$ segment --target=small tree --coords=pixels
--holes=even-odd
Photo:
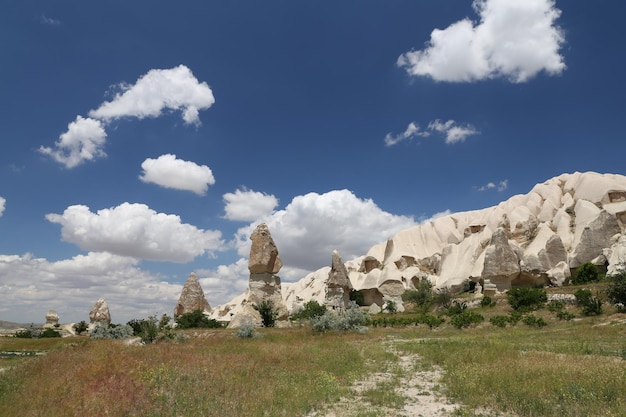
[[[321,305],[315,300],[311,300],[304,304],[303,309],[291,317],[292,320],[306,320],[323,315],[327,310],[326,305]]]
[[[540,288],[520,287],[511,289],[507,293],[508,302],[513,309],[522,312],[535,310],[543,306],[547,301],[547,294],[544,288]]]
[[[584,264],[577,269],[571,282],[572,284],[577,285],[584,284],[592,282],[596,282],[600,280],[601,276],[599,272],[598,268],[594,263],[589,262]]]
[[[83,320],[79,322],[74,324],[73,327],[77,335],[79,335],[86,331],[88,328],[88,327],[87,323]]]
[[[262,323],[264,327],[274,327],[278,316],[278,312],[274,307],[272,300],[264,300],[258,305],[253,305],[253,308],[257,310],[261,317]]]
[[[585,316],[598,315],[602,314],[602,301],[598,298],[593,296],[590,290],[586,289],[579,289],[574,294],[578,305],[581,307],[582,311]]]
[[[421,279],[415,290],[409,290],[405,291],[402,295],[402,300],[407,302],[414,303],[416,310],[424,312],[428,311],[434,302],[433,298],[432,285],[429,280],[425,279]]]
[[[383,307],[383,310],[386,311],[391,314],[395,314],[397,311],[397,305],[395,301],[390,299],[387,299]]]
[[[203,311],[198,309],[188,313],[185,313],[179,316],[175,320],[178,328],[182,329],[197,328],[218,328],[223,326],[215,319],[210,319],[205,315]]]

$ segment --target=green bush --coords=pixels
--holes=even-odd
[[[450,291],[446,286],[434,292],[433,301],[436,306],[443,309],[447,309],[450,307],[452,300],[452,295]]]
[[[41,328],[37,328],[32,323],[29,327],[23,330],[19,330],[15,332],[14,337],[19,338],[39,338],[42,332]]]
[[[508,302],[513,309],[518,311],[525,312],[535,310],[542,307],[547,301],[547,294],[544,288],[519,287],[510,289],[507,293]]]
[[[87,323],[83,320],[73,325],[73,328],[77,335],[79,335],[84,332],[88,329],[88,327]]]
[[[182,314],[175,319],[176,327],[181,329],[198,328],[219,328],[224,326],[215,319],[210,319],[206,316],[202,310],[194,310],[194,311],[187,313]]]
[[[575,285],[579,285],[598,281],[602,278],[597,266],[590,262],[588,262],[580,266],[576,271],[573,277],[572,276],[571,284]]]
[[[561,320],[569,321],[576,317],[572,313],[565,311],[559,311],[557,314],[557,318],[558,318]]]
[[[534,316],[533,314],[530,314],[523,317],[522,320],[523,323],[529,326],[539,327],[540,328],[546,326],[547,324],[543,318]]]
[[[431,330],[434,328],[438,327],[445,322],[445,319],[441,317],[433,315],[427,314],[426,314],[422,316],[420,321],[428,326]]]
[[[39,337],[42,338],[60,338],[61,336],[60,332],[52,328],[45,328],[41,333]]]
[[[496,301],[494,300],[492,300],[492,298],[488,296],[483,296],[483,297],[480,302],[480,306],[483,307],[493,307],[496,305]]]
[[[311,300],[303,305],[303,309],[296,313],[291,316],[291,320],[306,320],[323,315],[327,311],[327,307],[325,305],[321,305],[315,300]]]
[[[621,268],[618,272],[608,277],[609,283],[606,289],[606,292],[608,300],[615,304],[620,312],[626,312],[626,268]]]
[[[467,305],[465,302],[461,302],[457,300],[456,299],[448,309],[446,313],[449,316],[455,316],[461,314],[467,309]]]
[[[352,289],[349,295],[350,302],[351,301],[355,302],[358,306],[364,306],[365,304],[364,297],[363,293],[359,290]]]
[[[390,299],[388,300],[386,300],[384,305],[383,306],[383,311],[386,311],[387,313],[394,314],[397,312],[397,305],[395,301]]]
[[[432,290],[432,285],[429,280],[425,279],[421,279],[416,289],[406,290],[402,295],[402,300],[410,303],[414,304],[416,309],[425,312],[429,310],[433,306],[434,298]]]
[[[588,316],[594,315],[598,315],[602,314],[602,301],[598,298],[593,296],[590,290],[586,289],[578,289],[574,294],[578,305],[581,307],[583,315]]]
[[[332,330],[342,331],[351,330],[363,331],[363,327],[368,323],[369,318],[367,313],[363,311],[353,302],[345,312],[339,313],[331,311],[326,311],[323,315],[311,318],[309,322],[314,330],[318,332],[324,332]]]
[[[462,313],[455,315],[450,319],[450,323],[454,326],[458,328],[466,328],[474,324],[480,323],[484,321],[484,317],[481,315],[473,311],[463,311]]]
[[[264,300],[258,305],[253,305],[254,309],[258,311],[261,317],[263,327],[274,327],[278,316],[278,311],[274,307],[272,300]]]
[[[503,328],[506,327],[507,323],[510,323],[510,319],[509,316],[502,315],[498,315],[496,316],[492,316],[489,321],[492,325]]]
[[[94,339],[120,339],[129,338],[134,336],[134,332],[132,327],[128,325],[109,325],[102,323],[96,323],[95,325],[89,334],[90,337]]]
[[[551,312],[556,313],[562,311],[565,307],[565,303],[562,301],[552,300],[554,301],[550,301],[547,305],[547,309]]]
[[[511,323],[511,325],[515,325],[521,320],[523,316],[521,312],[519,311],[511,311],[509,315],[509,323]]]

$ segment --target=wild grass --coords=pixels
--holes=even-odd
[[[406,400],[394,390],[400,382],[396,353],[418,355],[414,370],[423,369],[436,365],[444,369],[440,393],[463,405],[454,415],[473,416],[485,410],[517,416],[624,416],[626,407],[626,316],[607,309],[602,316],[582,317],[576,307],[565,307],[577,316],[571,321],[560,320],[546,308],[532,313],[549,323],[541,329],[520,323],[502,328],[489,324],[489,316],[508,314],[510,309],[500,301],[496,307],[476,308],[486,319],[482,324],[460,330],[447,323],[431,331],[427,326],[372,328],[368,333],[344,332],[316,333],[307,328],[259,330],[261,337],[239,338],[230,330],[207,330],[179,333],[187,336],[144,346],[126,346],[117,341],[82,338],[54,339],[0,339],[0,351],[47,351],[47,355],[13,360],[0,359],[0,367],[7,368],[0,373],[0,415],[61,417],[93,415],[169,417],[200,416],[303,416],[353,394],[350,385],[370,374],[384,372],[395,376],[362,393],[363,402],[356,407],[360,416],[374,415],[377,407],[401,408]],[[394,339],[392,350],[388,339]]]

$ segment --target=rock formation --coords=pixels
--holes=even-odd
[[[52,327],[59,325],[59,316],[54,309],[50,309],[45,316],[46,321],[43,327],[45,328]]]
[[[182,290],[177,304],[174,310],[174,319],[186,313],[190,313],[196,310],[200,310],[208,314],[211,310],[211,307],[205,297],[205,294],[195,273],[192,272],[189,276]]]
[[[479,284],[485,295],[492,295],[513,287],[539,284],[564,285],[582,264],[592,262],[611,273],[626,263],[626,176],[613,174],[577,173],[564,174],[537,185],[527,194],[514,196],[493,207],[443,216],[399,232],[389,240],[373,247],[363,256],[345,263],[352,287],[362,293],[366,305],[382,306],[385,300],[398,299],[404,290],[414,288],[420,280],[427,279],[437,288],[461,289],[471,282]],[[298,282],[284,285],[285,304],[291,309],[296,309],[306,302],[313,299],[321,303],[326,301],[329,268],[324,267],[309,274]]]
[[[241,309],[230,320],[229,328],[236,328],[247,322],[252,323],[256,326],[260,326],[262,322],[259,312],[254,307],[264,302],[271,302],[278,315],[276,323],[276,327],[285,327],[289,325],[288,318],[289,313],[282,296],[280,276],[276,275],[280,270],[282,265],[277,248],[266,224],[262,223],[255,229],[250,238],[252,241],[248,267],[250,272],[249,287]]]
[[[92,324],[100,323],[108,325],[111,323],[111,317],[108,305],[104,298],[100,298],[94,305],[89,314],[90,322]]]
[[[350,292],[353,288],[348,276],[348,272],[338,251],[334,250],[332,254],[331,269],[328,274],[326,295],[324,304],[332,310],[339,311],[344,311],[350,306]]]

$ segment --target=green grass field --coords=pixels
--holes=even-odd
[[[383,342],[392,338],[397,351],[420,355],[421,367],[439,366],[444,369],[443,382],[446,394],[463,406],[455,415],[462,416],[482,415],[477,410],[488,409],[497,415],[538,416],[626,416],[626,316],[607,308],[601,316],[581,317],[576,307],[567,307],[577,316],[573,321],[559,320],[545,308],[533,313],[546,319],[547,325],[540,328],[520,323],[501,328],[489,324],[489,317],[510,312],[509,307],[501,301],[496,306],[475,309],[487,319],[475,327],[458,329],[447,322],[432,331],[425,325],[402,327],[377,327],[364,334],[354,332],[317,334],[306,327],[287,329],[259,329],[261,337],[246,339],[236,337],[233,331],[221,329],[181,333],[197,337],[183,337],[142,346],[125,346],[119,341],[78,338],[56,339],[0,339],[0,351],[48,352],[40,356],[0,358],[0,416],[38,416],[55,417],[78,416],[304,416],[350,395],[350,385],[369,374],[392,367],[397,358]],[[403,403],[391,394],[386,400],[372,391],[367,397],[374,401],[389,401],[387,407]]]

